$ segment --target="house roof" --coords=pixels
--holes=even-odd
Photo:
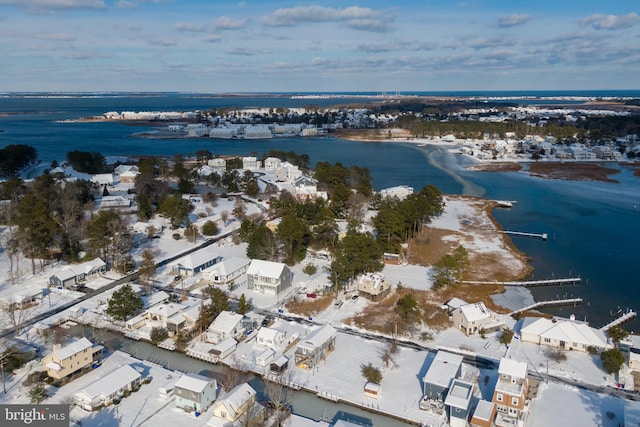
[[[201,393],[211,382],[215,382],[215,380],[198,374],[192,373],[187,373],[181,376],[175,384],[174,387],[178,387],[180,388],[198,393]]]
[[[470,322],[482,320],[491,317],[491,314],[483,302],[477,302],[479,303],[474,303],[463,305],[458,308],[464,317]]]
[[[169,295],[167,292],[163,291],[159,291],[147,296],[143,296],[143,300],[146,306],[150,307],[163,302],[169,299]]]
[[[436,385],[445,388],[449,387],[451,380],[456,377],[463,361],[463,357],[464,356],[439,350],[428,369],[423,379],[424,383]]]
[[[71,267],[68,267],[61,270],[57,273],[51,276],[53,277],[54,276],[58,278],[59,280],[63,282],[70,279],[74,278],[78,275],[77,274]]]
[[[526,362],[522,362],[512,359],[502,358],[499,365],[498,372],[501,375],[507,375],[511,377],[518,378],[525,378],[527,374],[528,367]]]
[[[235,313],[228,311],[222,311],[216,318],[212,324],[207,328],[211,331],[217,331],[225,333],[231,333],[236,326],[242,321],[243,315]]]
[[[88,339],[84,337],[71,343],[66,346],[52,352],[61,360],[66,359],[80,352],[93,347],[93,343],[91,343]]]
[[[177,264],[184,268],[191,270],[201,266],[208,262],[217,258],[219,258],[219,254],[215,252],[210,248],[206,248],[190,254],[182,258]]]
[[[234,388],[224,399],[220,401],[219,405],[224,405],[231,417],[235,419],[239,415],[238,411],[242,406],[246,402],[256,395],[256,391],[247,383],[243,383]]]
[[[282,334],[282,332],[276,329],[274,329],[266,327],[261,327],[257,334],[257,340],[274,341],[279,334]]]
[[[540,318],[533,320],[526,319],[521,329],[521,334],[533,334],[545,338],[573,343],[577,343],[596,346],[597,347],[604,347],[608,346],[608,339],[604,332],[594,328],[583,322],[567,319],[560,319],[556,318],[552,320],[544,318]]]
[[[456,379],[454,379],[444,401],[445,405],[466,410],[469,408],[473,394],[474,385],[471,383]]]
[[[141,378],[141,374],[136,370],[127,364],[120,367],[94,382],[79,392],[84,394],[92,400],[101,396],[111,396],[124,387]]]
[[[286,265],[283,263],[261,260],[257,259],[253,259],[247,271],[247,275],[255,275],[264,277],[275,278],[279,278]]]
[[[153,306],[147,309],[147,313],[153,314],[157,314],[163,317],[170,317],[184,310],[187,307],[178,303],[161,303]]]
[[[446,303],[446,306],[451,310],[457,309],[458,308],[464,305],[467,305],[468,303],[460,298],[454,297]]]
[[[220,262],[206,269],[207,274],[212,275],[228,275],[234,272],[243,268],[252,262],[249,258],[234,257],[230,257],[224,259]]]
[[[325,325],[320,328],[315,330],[304,339],[298,345],[302,347],[309,347],[314,348],[321,347],[325,343],[331,339],[336,336],[336,330],[330,325]]]
[[[225,338],[225,339],[213,346],[213,348],[221,353],[224,353],[231,348],[232,348],[236,347],[238,343],[235,339],[231,337],[230,337]]]
[[[479,400],[472,417],[481,420],[489,421],[493,414],[495,406],[495,403],[484,400]]]

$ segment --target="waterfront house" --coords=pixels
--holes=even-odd
[[[389,283],[385,279],[384,275],[380,273],[363,273],[358,280],[357,287],[359,295],[364,297],[373,301],[379,301],[389,294],[391,287]]]
[[[246,272],[249,267],[251,260],[247,258],[235,257],[223,258],[220,262],[208,268],[202,273],[207,277],[209,281],[217,285],[225,285],[234,281],[242,276]]]
[[[291,286],[292,278],[291,271],[287,265],[283,263],[254,259],[250,265],[246,272],[248,289],[264,294],[277,296],[283,291]]]
[[[213,410],[214,416],[225,420],[234,423],[250,411],[252,407],[256,404],[256,392],[249,384],[243,383],[234,388],[227,396],[216,404]]]
[[[401,186],[390,187],[379,191],[380,196],[384,199],[385,198],[396,198],[399,200],[404,200],[408,196],[414,193],[414,188],[409,186],[403,185],[399,185]]]
[[[216,158],[208,160],[207,164],[214,170],[212,171],[216,173],[221,176],[222,176],[226,170],[226,160],[223,158]]]
[[[264,169],[268,171],[272,171],[274,172],[281,168],[282,163],[281,159],[274,157],[269,157],[264,160]]]
[[[526,400],[529,384],[527,363],[505,358],[502,358],[499,365],[498,372],[498,381],[495,387],[492,402],[496,404],[497,410],[497,414],[495,424],[499,427],[521,427],[525,425],[527,413]]]
[[[215,344],[224,340],[227,338],[238,338],[243,332],[242,324],[243,316],[240,314],[228,311],[222,311],[211,324],[206,331],[206,341]]]
[[[68,266],[65,268],[49,277],[49,285],[58,288],[74,288],[86,281],[92,278],[97,277],[103,274],[108,270],[106,264],[101,258],[95,258],[95,259],[76,265]]]
[[[522,341],[529,342],[561,350],[574,350],[583,352],[587,352],[591,350],[598,352],[613,348],[613,344],[609,340],[603,331],[591,327],[585,322],[575,320],[572,315],[569,319],[556,317],[551,319],[541,318],[526,318],[522,320],[520,328],[520,337]]]
[[[205,248],[182,257],[176,264],[176,267],[178,274],[193,275],[221,261],[222,257],[216,252],[210,248]]]
[[[311,369],[318,365],[335,347],[336,331],[331,325],[324,325],[310,334],[305,338],[298,342],[295,353],[295,364],[300,368]]]
[[[251,156],[249,157],[243,157],[242,160],[243,167],[241,167],[245,170],[254,171],[258,170],[258,161],[256,157]]]
[[[447,411],[450,427],[468,427],[468,419],[470,414],[474,385],[471,383],[457,379],[454,379],[445,398],[444,404]]]
[[[216,380],[198,374],[188,373],[181,376],[174,386],[173,391],[175,398],[176,407],[195,412],[202,412],[208,408],[215,400],[217,395],[217,384]]]
[[[266,349],[256,356],[256,365],[261,366],[263,367],[268,365],[274,358],[276,353],[272,348],[266,348]]]
[[[233,353],[237,348],[238,343],[233,337],[228,337],[217,343],[209,350],[209,354],[213,355],[218,360],[224,359]]]
[[[423,394],[425,398],[444,402],[445,397],[453,380],[459,377],[461,372],[463,357],[460,355],[440,350],[438,350],[423,379]]]
[[[113,174],[108,173],[106,174],[100,174],[92,175],[91,180],[91,182],[95,183],[102,186],[107,185],[113,185],[115,181],[114,176]]]
[[[99,345],[95,345],[86,338],[82,338],[63,347],[59,345],[55,345],[52,353],[43,358],[42,365],[46,368],[48,376],[57,380],[64,378],[81,370],[90,366],[95,362],[99,361],[102,357],[103,346]]]
[[[289,358],[283,355],[281,356],[270,363],[270,368],[269,370],[271,374],[275,374],[278,375],[283,373],[288,367],[288,364]]]
[[[260,345],[267,347],[276,347],[281,344],[284,340],[285,336],[284,332],[274,329],[266,327],[261,327],[256,336],[256,342]]]
[[[470,423],[471,427],[492,427],[496,414],[496,408],[495,403],[484,400],[479,400],[473,413]]]
[[[140,386],[142,375],[135,369],[128,364],[122,366],[99,379],[75,394],[73,399],[75,404],[88,411],[96,410],[113,403],[124,396],[125,394],[134,390]]]
[[[487,308],[483,302],[461,305],[451,313],[453,322],[456,328],[457,328],[469,336],[481,331],[487,333],[499,330],[504,327],[504,322],[498,320],[495,314]]]

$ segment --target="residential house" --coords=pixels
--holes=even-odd
[[[603,331],[590,327],[588,323],[575,320],[572,315],[569,319],[556,317],[551,319],[543,318],[527,318],[523,319],[520,329],[520,337],[522,341],[534,343],[540,345],[563,350],[575,350],[588,353],[590,349],[599,352],[612,348],[613,345]]]
[[[382,198],[396,198],[399,200],[404,200],[408,196],[414,193],[414,188],[409,186],[403,185],[388,188],[380,190],[379,193]]]
[[[270,373],[273,374],[277,374],[275,375],[282,374],[288,367],[288,363],[289,359],[285,356],[283,355],[281,356],[270,363]]]
[[[120,182],[125,183],[131,183],[135,182],[135,179],[139,173],[139,168],[135,165],[128,165],[122,164],[114,168],[114,173],[118,178]]]
[[[217,343],[209,350],[209,354],[215,357],[218,361],[223,359],[227,357],[233,353],[237,348],[238,343],[233,337],[228,337]]]
[[[222,311],[216,318],[208,328],[206,332],[206,341],[215,344],[224,340],[227,338],[237,338],[242,334],[243,330],[242,325],[243,315],[228,311]]]
[[[450,427],[467,427],[471,409],[474,385],[471,383],[463,381],[458,379],[454,379],[445,398],[444,404],[446,408]]]
[[[214,416],[233,423],[240,419],[244,415],[256,404],[256,392],[249,384],[243,383],[234,388],[224,399],[218,401],[213,410]]]
[[[275,350],[271,348],[266,348],[266,349],[256,356],[256,364],[259,366],[267,366],[274,358],[276,354]]]
[[[193,275],[221,261],[222,257],[218,253],[213,251],[211,248],[205,248],[187,255],[183,257],[177,262],[176,267],[179,274]]]
[[[99,209],[111,209],[115,210],[120,209],[127,209],[131,207],[131,200],[123,195],[108,195],[101,198],[97,200]]]
[[[502,358],[499,365],[498,372],[498,380],[493,395],[492,402],[496,404],[497,410],[497,414],[495,424],[499,427],[521,427],[525,425],[527,410],[525,406],[529,385],[527,363],[505,358]]]
[[[258,170],[258,161],[256,157],[250,156],[252,157],[244,157],[242,158],[243,168],[245,170],[254,171]]]
[[[312,369],[322,361],[335,348],[336,330],[330,325],[325,325],[310,334],[305,338],[298,342],[295,353],[295,362],[298,367],[308,369]]]
[[[173,391],[175,398],[176,407],[195,412],[202,412],[208,408],[215,400],[217,395],[217,384],[216,380],[200,375],[192,373],[188,373],[181,376],[174,386]]]
[[[226,160],[223,158],[216,158],[208,160],[208,166],[210,166],[213,168],[213,172],[217,173],[218,175],[222,176],[226,170]]]
[[[268,295],[278,295],[283,291],[291,286],[292,279],[292,275],[288,266],[283,263],[253,259],[246,273],[248,289]]]
[[[365,273],[360,276],[357,284],[357,288],[359,295],[374,301],[379,301],[389,294],[391,287],[389,283],[385,279],[384,275],[381,273]]]
[[[485,332],[487,333],[496,331],[504,327],[504,322],[498,320],[495,314],[487,308],[483,302],[462,305],[452,311],[452,319],[455,326],[467,335],[472,335],[478,332]]]
[[[113,185],[115,181],[114,176],[114,175],[109,173],[107,174],[97,174],[92,176],[91,178],[91,182],[93,182],[99,185]]]
[[[471,427],[492,427],[496,414],[496,407],[495,403],[484,400],[479,400],[473,413],[470,423]]]
[[[107,270],[106,262],[99,258],[95,258],[95,259],[79,264],[67,267],[55,274],[49,277],[49,284],[54,287],[61,288],[74,288],[86,281],[90,279],[104,274]]]
[[[285,336],[284,332],[274,329],[266,327],[261,327],[257,334],[256,339],[257,344],[267,347],[276,347],[281,344],[284,340]]]
[[[170,317],[166,322],[166,327],[170,337],[176,334],[182,330],[188,330],[192,329],[195,325],[200,314],[200,305],[195,305],[187,309]]]
[[[61,379],[90,366],[95,362],[100,360],[102,356],[103,345],[95,345],[86,338],[82,338],[63,347],[59,345],[55,345],[52,353],[43,358],[42,365],[46,368],[48,376],[55,379]]]
[[[244,274],[245,274],[251,262],[251,260],[247,258],[235,257],[223,258],[220,262],[208,268],[202,273],[213,283],[219,285],[224,285],[233,282]]]
[[[74,395],[74,403],[79,406],[88,411],[96,410],[108,405],[121,398],[127,393],[140,386],[142,375],[135,369],[128,364],[120,367],[114,371],[100,378]]]
[[[460,377],[463,358],[461,355],[439,350],[432,361],[423,379],[423,394],[425,398],[431,399],[443,402],[453,380]]]
[[[274,157],[269,157],[264,160],[264,169],[268,171],[276,171],[281,168],[282,163],[281,159]]]

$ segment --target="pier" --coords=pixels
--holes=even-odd
[[[599,329],[601,331],[606,331],[613,327],[621,325],[633,319],[637,316],[636,312],[630,309],[628,309],[628,311],[619,317],[610,322]]]
[[[562,278],[542,280],[528,281],[510,281],[506,282],[492,281],[464,281],[461,283],[482,285],[485,284],[499,284],[505,286],[519,286],[524,287],[547,286],[572,285],[581,284],[581,277],[574,277],[572,278]]]
[[[549,238],[548,237],[547,233],[532,233],[526,232],[510,231],[506,231],[506,230],[502,233],[510,235],[526,237],[533,238],[539,238],[545,241]]]
[[[547,306],[570,305],[574,305],[582,303],[582,298],[570,298],[568,299],[563,299],[543,301],[538,302],[517,310],[508,313],[509,315],[513,315],[517,314],[537,308]]]

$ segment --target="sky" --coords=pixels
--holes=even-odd
[[[329,1],[215,0],[0,0],[0,91],[115,91],[228,93],[233,92],[375,92],[440,91],[640,89],[640,2],[636,0],[540,0],[534,1],[484,0],[456,1],[406,0]]]

